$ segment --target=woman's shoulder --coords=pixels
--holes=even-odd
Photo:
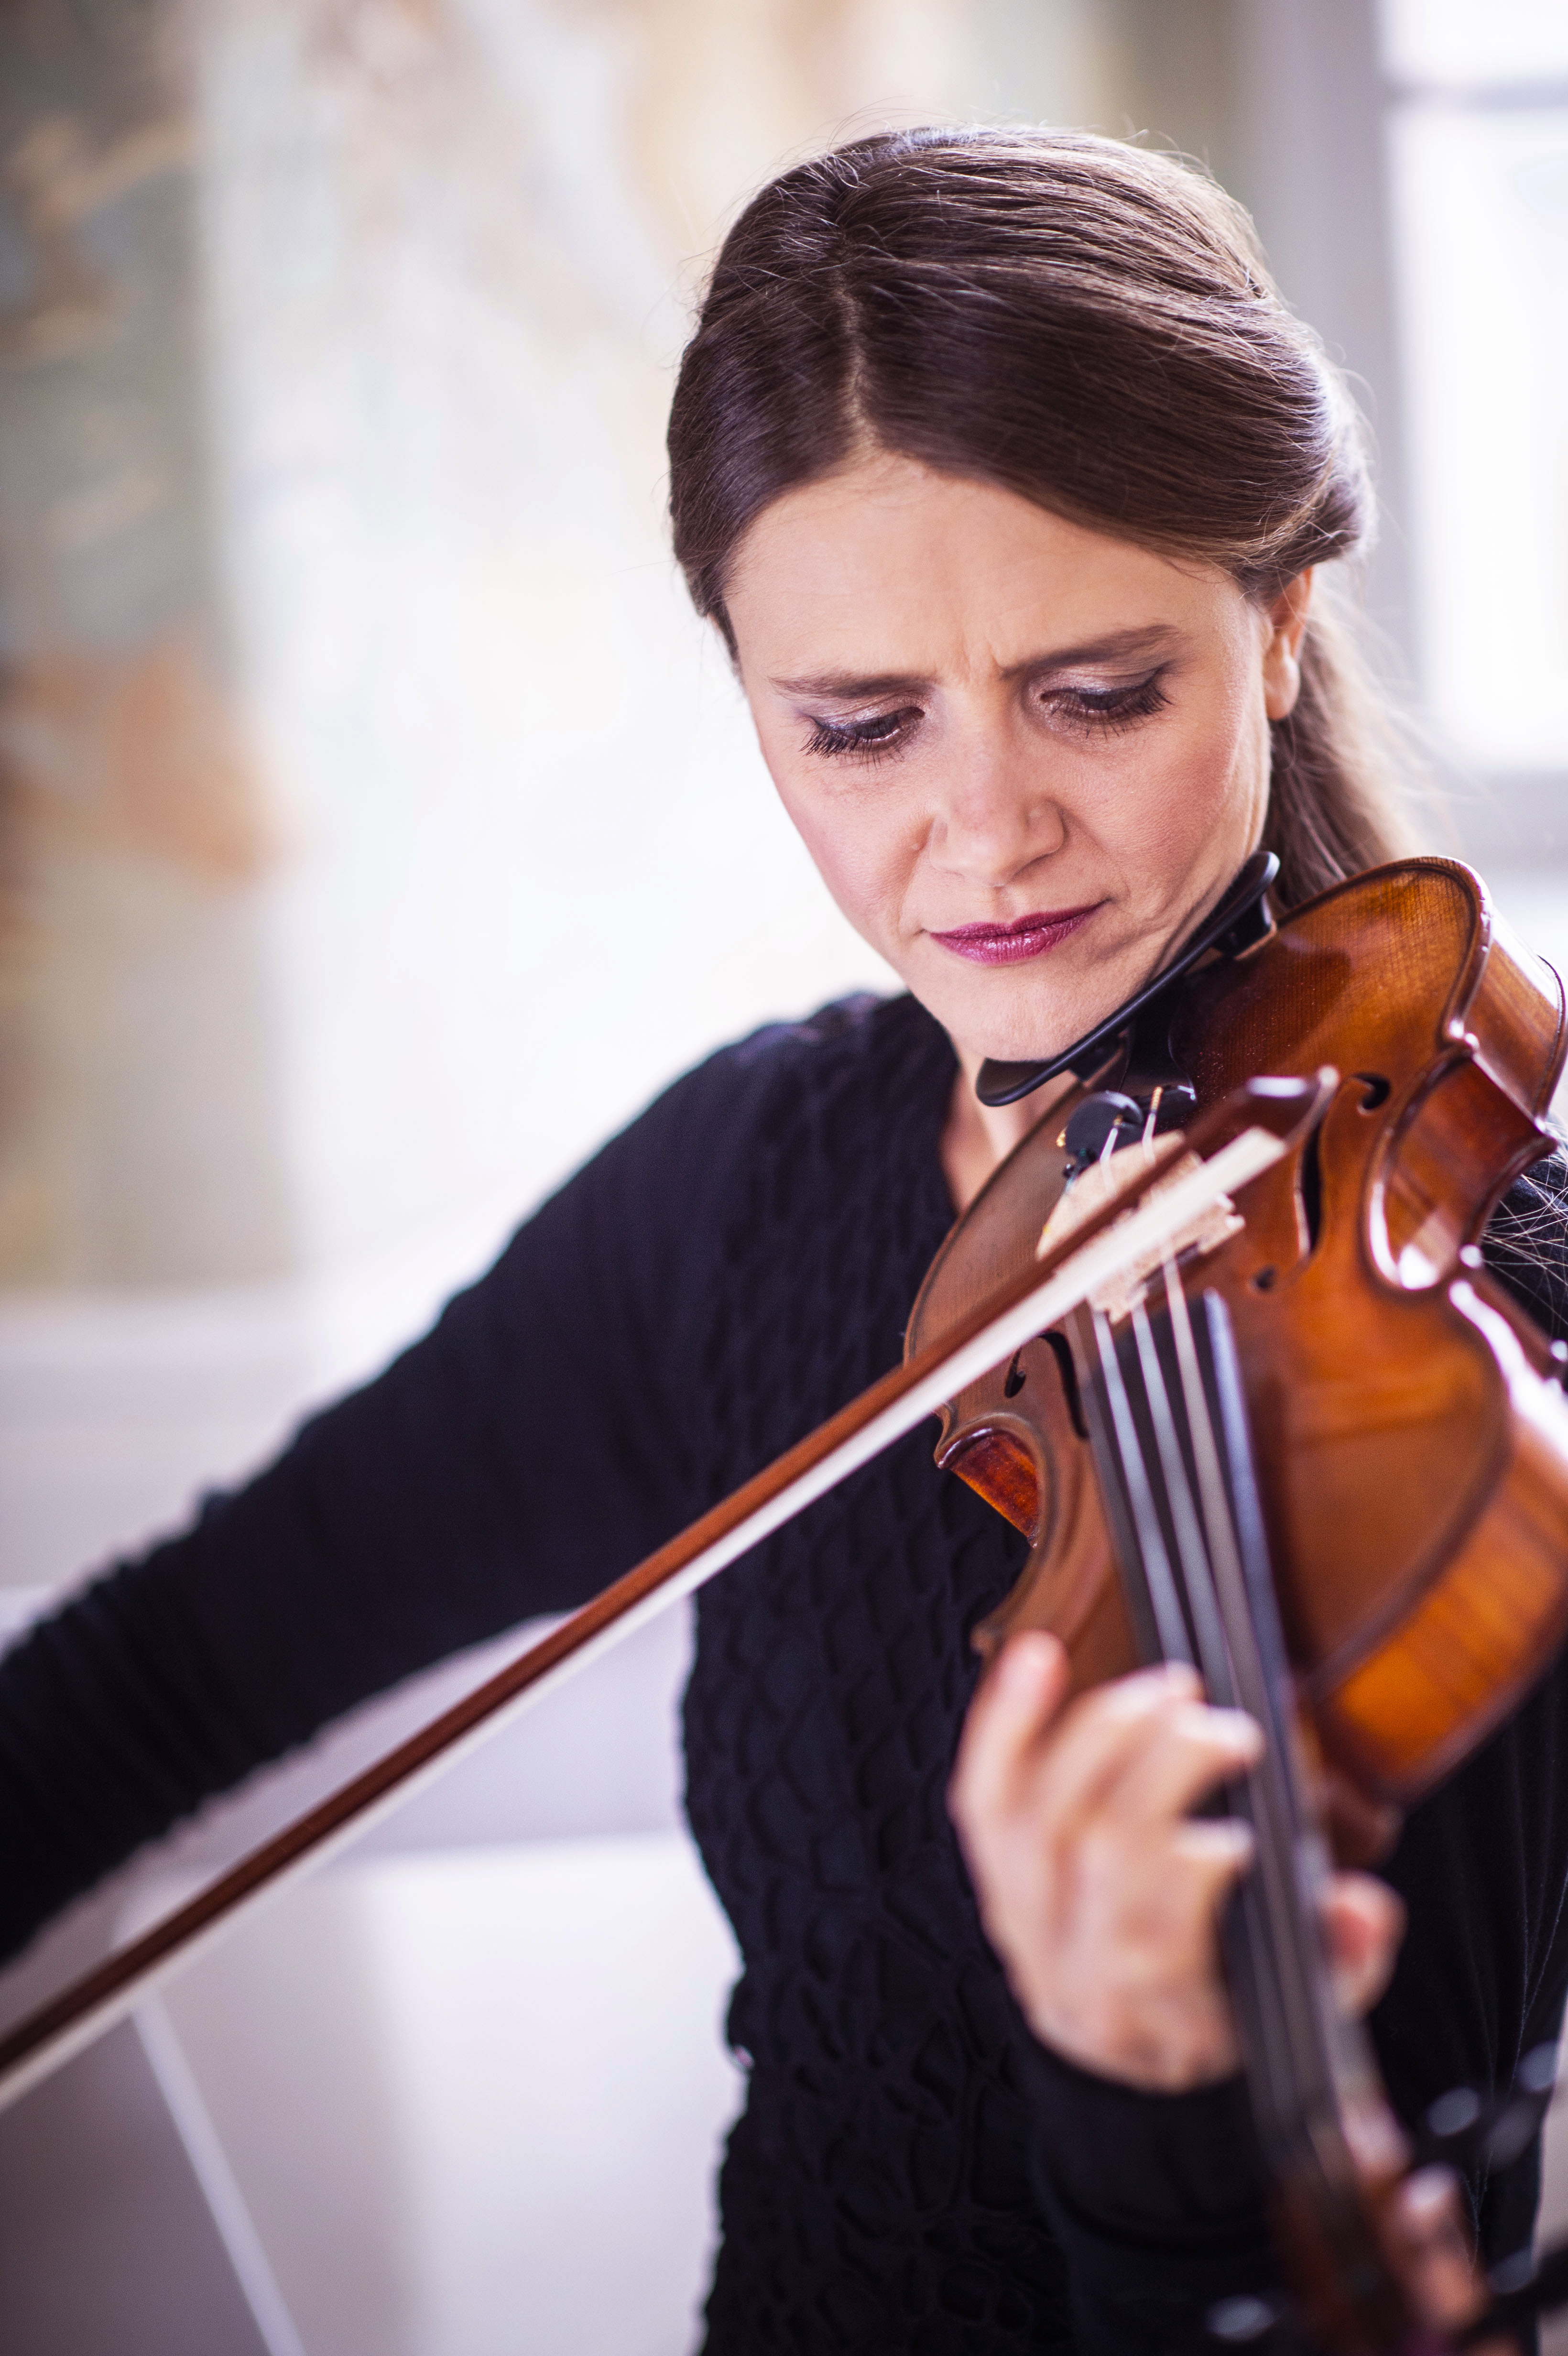
[[[1481,1246],[1489,1270],[1552,1338],[1568,1338],[1568,1145],[1562,1142],[1518,1178],[1500,1199],[1485,1230]]]
[[[827,1003],[804,1018],[773,1022],[720,1048],[671,1084],[611,1144],[612,1156],[621,1150],[637,1160],[699,1162],[710,1172],[737,1151],[748,1157],[816,1107],[835,1102],[874,1129],[888,1101],[927,1093],[944,1102],[955,1065],[951,1044],[934,1019],[908,993],[887,998],[859,992]]]
[[[719,1051],[699,1071],[731,1068],[737,1073],[759,1073],[780,1077],[814,1067],[824,1074],[882,1071],[940,1045],[951,1061],[951,1049],[934,1018],[908,992],[884,997],[865,991],[830,1001],[803,1018],[769,1023]]]

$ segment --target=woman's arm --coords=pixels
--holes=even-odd
[[[277,1461],[236,1493],[208,1499],[192,1527],[103,1576],[22,1640],[0,1665],[0,1953],[14,1951],[48,1915],[155,1836],[360,1701],[444,1655],[528,1616],[577,1604],[657,1543],[695,1512],[681,1412],[689,1302],[700,1290],[704,1205],[723,1177],[764,1071],[738,1049],[689,1074],[543,1206],[481,1280],[453,1301],[432,1331],[375,1381],[305,1424]]]
[[[1011,1640],[976,1695],[966,1722],[949,1798],[983,1918],[1022,2016],[1018,2047],[1033,2126],[1031,2158],[1037,2194],[1068,2260],[1076,2337],[1086,2351],[1162,2351],[1180,2343],[1216,2298],[1274,2285],[1260,2167],[1232,2064],[1233,2037],[1216,1959],[1216,1909],[1249,1855],[1244,1827],[1189,1819],[1187,1809],[1217,1783],[1253,1761],[1261,1739],[1250,1719],[1201,1707],[1189,1671],[1155,1670],[1084,1697],[1062,1714],[1067,1657],[1052,1638],[1027,1633]]]

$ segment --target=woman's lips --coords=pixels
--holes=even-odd
[[[931,937],[944,948],[968,961],[987,965],[1004,965],[1026,961],[1053,949],[1092,917],[1100,903],[1083,907],[1062,912],[1029,914],[1006,925],[973,924],[944,932],[933,932]]]

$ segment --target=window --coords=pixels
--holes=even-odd
[[[1442,743],[1459,766],[1499,780],[1568,783],[1568,8],[1556,0],[1381,0],[1381,37],[1390,91],[1388,127],[1394,267],[1398,295],[1418,649],[1426,701]]]

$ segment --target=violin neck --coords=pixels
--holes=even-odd
[[[1221,1935],[1253,2115],[1264,2162],[1291,2222],[1290,2239],[1317,2244],[1317,2277],[1360,2284],[1373,2308],[1392,2294],[1367,2223],[1357,2155],[1385,2114],[1371,2050],[1359,2026],[1341,2020],[1331,1996],[1319,1905],[1328,1857],[1303,1776],[1293,1691],[1259,1501],[1240,1374],[1227,1310],[1216,1292],[1189,1302],[1174,1266],[1116,1326],[1101,1312],[1088,1311],[1093,1376],[1084,1402],[1132,1620],[1146,1659],[1186,1661],[1198,1668],[1211,1703],[1246,1710],[1265,1732],[1259,1765],[1226,1792],[1224,1806],[1252,1825],[1255,1854],[1224,1915]]]

